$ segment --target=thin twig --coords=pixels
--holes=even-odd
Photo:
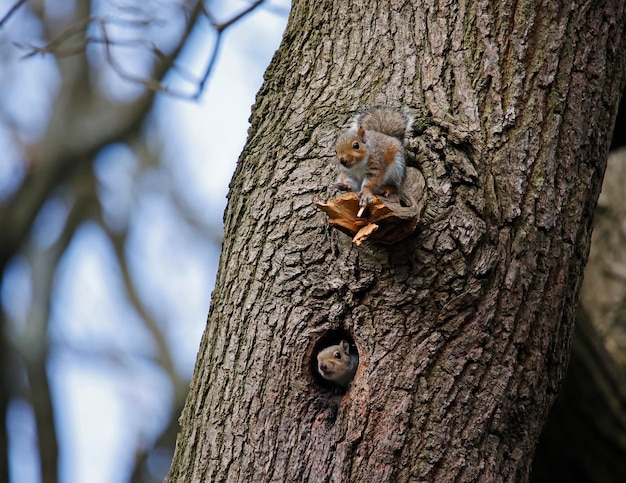
[[[100,214],[98,217],[98,221],[105,234],[107,235],[113,246],[126,291],[131,303],[143,321],[146,329],[150,332],[157,346],[158,353],[156,359],[159,364],[167,373],[173,385],[180,379],[177,373],[172,356],[172,355],[163,332],[158,323],[150,313],[141,298],[132,279],[126,258],[125,251],[125,245],[127,236],[127,232],[116,233],[108,227]]]
[[[60,57],[71,55],[85,49],[88,44],[103,42],[103,40],[93,36],[85,37],[84,34],[90,24],[97,21],[100,25],[113,24],[113,25],[138,26],[144,27],[159,21],[152,19],[142,19],[138,20],[130,19],[120,19],[112,17],[88,17],[75,23],[55,37],[46,44],[40,47],[36,47],[28,46],[31,50],[25,54],[22,58],[28,58],[38,54],[44,55],[50,53]],[[137,45],[144,46],[148,42],[143,39],[109,42],[115,45],[130,46]],[[82,35],[79,43],[66,50],[61,50],[62,45],[67,42],[76,35]],[[27,47],[18,43],[14,43],[17,47],[25,48]]]
[[[263,3],[266,0],[257,0],[244,9],[240,12],[232,17],[228,20],[222,23],[217,22],[214,17],[207,8],[203,6],[203,10],[205,14],[210,21],[213,27],[219,32],[221,32],[245,16],[250,13]]]
[[[26,3],[27,0],[19,0],[14,4],[0,21],[0,27],[1,29],[4,25],[22,5]]]
[[[217,35],[210,58],[202,78],[199,83],[196,92],[193,96],[194,101],[198,99],[204,90],[206,84],[213,70],[215,64],[217,60],[221,44],[222,32],[218,31]]]
[[[216,63],[221,46],[223,33],[231,26],[263,4],[266,0],[257,0],[227,20],[222,22],[217,21],[211,12],[200,2],[196,8],[197,12],[203,12],[217,33],[208,63],[199,81],[187,71],[173,62],[178,52],[167,55],[157,48],[154,44],[141,39],[121,41],[110,38],[107,29],[110,24],[124,24],[144,26],[157,21],[146,19],[139,20],[127,19],[119,19],[107,17],[89,17],[75,24],[64,31],[45,45],[40,47],[28,47],[32,49],[23,57],[27,58],[39,54],[43,55],[52,53],[59,57],[73,55],[85,49],[88,44],[103,44],[105,52],[105,56],[110,65],[122,79],[141,85],[155,92],[162,92],[174,97],[191,100],[197,100],[203,92]],[[140,45],[145,47],[166,66],[167,70],[171,69],[178,73],[183,80],[197,85],[192,94],[166,86],[163,82],[152,77],[145,77],[129,73],[116,61],[112,51],[112,47],[128,47]],[[83,33],[91,22],[97,22],[102,32],[102,38],[92,36],[82,38],[80,42],[68,47],[62,48],[63,44],[79,33]],[[183,37],[183,42],[189,35],[192,28],[188,28]]]
[[[103,42],[105,49],[106,59],[116,72],[123,78],[142,85],[147,88],[157,92],[161,91],[163,87],[161,83],[152,78],[144,78],[127,73],[116,61],[111,51],[111,45],[115,44],[109,39],[106,27],[106,22],[99,20],[101,31],[102,29]]]
[[[24,55],[23,58],[27,58],[39,54],[56,53],[57,49],[65,42],[78,34],[83,34],[88,26],[93,21],[93,17],[88,17],[74,24],[54,38],[45,45],[39,48],[35,48],[30,52]]]
[[[225,22],[221,23],[217,22],[209,10],[203,5],[203,11],[217,32],[217,35],[208,64],[201,79],[196,92],[192,98],[193,100],[197,100],[202,93],[213,69],[216,62],[221,44],[222,35],[226,29],[245,16],[250,13],[262,4],[265,0],[257,0],[251,4],[246,8]]]

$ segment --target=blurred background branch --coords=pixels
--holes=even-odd
[[[161,482],[168,469],[195,356],[206,314],[221,242],[221,221],[227,184],[245,137],[247,114],[267,63],[281,36],[290,4],[285,0],[226,1],[152,0],[0,1],[0,87],[5,95],[0,100],[0,281],[0,481],[36,482],[79,481]],[[215,93],[206,90],[214,82]]]

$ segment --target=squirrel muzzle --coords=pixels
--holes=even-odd
[[[357,162],[354,158],[347,156],[341,156],[338,158],[341,165],[349,169]]]
[[[318,366],[319,371],[325,376],[330,376],[328,375],[332,374],[332,369],[330,365],[325,362],[320,362]]]

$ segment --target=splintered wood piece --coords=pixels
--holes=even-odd
[[[410,235],[415,229],[421,217],[424,206],[424,179],[420,172],[413,168],[409,168],[405,182],[403,195],[386,198],[374,196],[370,204],[366,207],[359,206],[359,198],[356,193],[350,192],[325,202],[315,202],[316,206],[327,214],[329,225],[353,237],[353,242],[358,245],[367,240],[388,244],[393,244]]]
[[[353,238],[353,242],[358,246],[364,241],[370,237],[372,233],[379,229],[379,226],[373,223],[371,223],[360,229],[357,233]]]

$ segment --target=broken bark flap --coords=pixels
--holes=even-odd
[[[388,198],[374,197],[361,216],[356,216],[360,209],[358,196],[355,192],[346,193],[336,198],[323,202],[315,202],[315,205],[327,214],[329,226],[336,228],[353,237],[353,241],[357,246],[366,240],[387,244],[393,244],[403,239],[412,233],[420,220],[423,208],[424,179],[417,169],[410,169],[407,173],[403,191],[410,194],[399,196],[392,196]]]

